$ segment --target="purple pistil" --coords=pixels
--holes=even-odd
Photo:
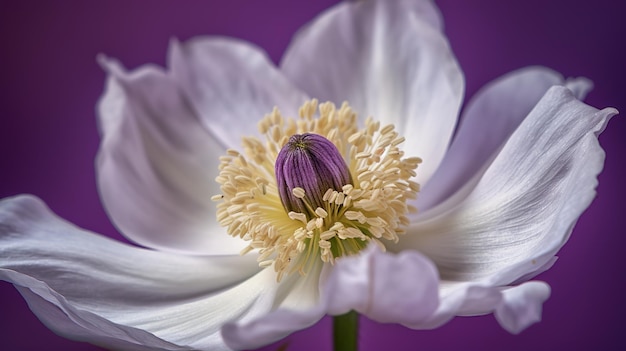
[[[305,191],[305,198],[311,206],[313,211],[318,207],[324,208],[322,197],[329,188],[340,191],[344,185],[353,183],[348,167],[336,146],[323,136],[309,133],[293,135],[278,154],[275,165],[275,173],[280,197],[283,205],[287,212],[293,211],[307,214],[309,218],[313,215],[301,199],[295,197],[291,191],[298,186]]]

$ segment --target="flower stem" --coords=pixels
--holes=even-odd
[[[358,351],[358,340],[359,318],[358,312],[351,311],[345,314],[333,317],[333,337],[334,351]]]

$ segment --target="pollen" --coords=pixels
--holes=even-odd
[[[364,128],[358,129],[356,114],[346,102],[338,109],[330,102],[319,104],[317,99],[305,102],[300,109],[298,118],[284,118],[276,107],[258,123],[258,128],[264,140],[252,137],[243,138],[243,151],[228,150],[226,155],[220,158],[219,175],[216,180],[221,186],[221,193],[212,197],[217,203],[217,219],[230,235],[247,241],[248,245],[241,253],[258,252],[259,265],[263,267],[273,266],[279,282],[286,274],[298,273],[304,275],[315,265],[323,263],[334,264],[339,257],[356,254],[372,242],[385,249],[385,242],[397,242],[406,229],[408,222],[407,214],[417,210],[408,201],[416,198],[420,185],[412,180],[421,161],[418,157],[404,157],[404,152],[398,147],[405,141],[395,130],[393,125],[382,126],[370,117],[366,119]],[[293,135],[312,134],[323,137],[334,145],[348,168],[349,176],[341,179],[348,179],[349,183],[322,189],[323,185],[304,188],[295,186],[286,193],[284,183],[278,184],[275,173],[276,160]],[[284,206],[286,196],[296,198],[304,206]]]

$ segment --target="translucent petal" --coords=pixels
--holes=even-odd
[[[276,106],[286,116],[297,117],[298,109],[308,98],[278,70],[263,51],[257,47],[239,40],[216,37],[198,37],[184,43],[173,41],[170,46],[169,61],[172,75],[186,96],[189,106],[196,114],[207,130],[226,147],[239,149],[242,137],[258,134],[257,123]]]
[[[99,103],[98,111],[102,140],[96,163],[99,191],[106,210],[113,222],[126,237],[142,245],[163,250],[204,254],[220,254],[237,253],[246,245],[243,241],[231,238],[216,221],[216,208],[210,197],[220,192],[218,185],[214,180],[218,173],[219,157],[226,151],[215,138],[205,130],[195,114],[189,107],[186,98],[171,77],[156,67],[143,67],[127,75],[117,62],[101,57],[100,62],[110,74],[105,93]]]
[[[514,133],[476,184],[470,184],[445,202],[427,213],[411,226],[409,232],[394,249],[417,249],[435,262],[442,279],[456,281],[483,281],[495,285],[506,285],[531,272],[537,271],[549,261],[566,241],[577,219],[595,196],[596,178],[603,166],[604,153],[598,143],[597,136],[604,128],[609,118],[617,112],[613,109],[597,110],[579,101],[565,87],[552,87]]]
[[[464,85],[462,73],[450,50],[449,44],[440,30],[441,24],[429,1],[399,1],[371,1],[345,2],[328,10],[299,32],[288,49],[281,64],[282,71],[300,88],[321,101],[328,100],[339,104],[345,100],[363,117],[373,116],[383,124],[393,123],[406,138],[404,149],[408,155],[421,157],[424,161],[420,166],[417,178],[418,182],[425,183],[436,169],[444,155],[454,129],[463,95]]]
[[[128,349],[152,348],[169,350],[226,349],[220,331],[225,323],[236,320],[244,321],[266,315],[270,310],[283,306],[299,306],[298,302],[306,300],[315,301],[318,289],[316,282],[299,290],[293,287],[302,283],[297,274],[286,278],[280,284],[276,283],[276,275],[270,268],[260,271],[254,255],[240,256],[215,256],[207,257],[178,255],[132,247],[82,230],[54,216],[39,199],[27,196],[3,199],[0,203],[0,279],[16,284],[34,311],[46,325],[59,334],[74,339],[85,340],[109,347]],[[293,296],[292,291],[297,291],[299,295]],[[309,295],[302,293],[312,291]]]
[[[464,111],[458,131],[443,161],[430,182],[423,186],[416,205],[422,212],[438,204],[456,191],[478,172],[483,171],[486,164],[491,161],[501,147],[551,86],[567,84],[559,73],[544,67],[533,66],[514,71],[490,83],[480,90],[470,101]],[[589,81],[582,78],[567,81],[568,87],[578,92],[578,97],[583,96],[590,87]]]

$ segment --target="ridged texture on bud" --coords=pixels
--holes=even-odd
[[[275,173],[279,194],[283,205],[287,212],[297,212],[312,215],[311,211],[315,211],[316,207],[323,207],[323,195],[330,188],[340,191],[344,185],[353,184],[348,167],[336,146],[326,138],[318,134],[306,133],[293,135],[281,150],[276,160],[275,167]],[[297,187],[302,188],[305,193],[305,197],[313,209],[308,209],[303,200],[294,196],[292,190]]]

